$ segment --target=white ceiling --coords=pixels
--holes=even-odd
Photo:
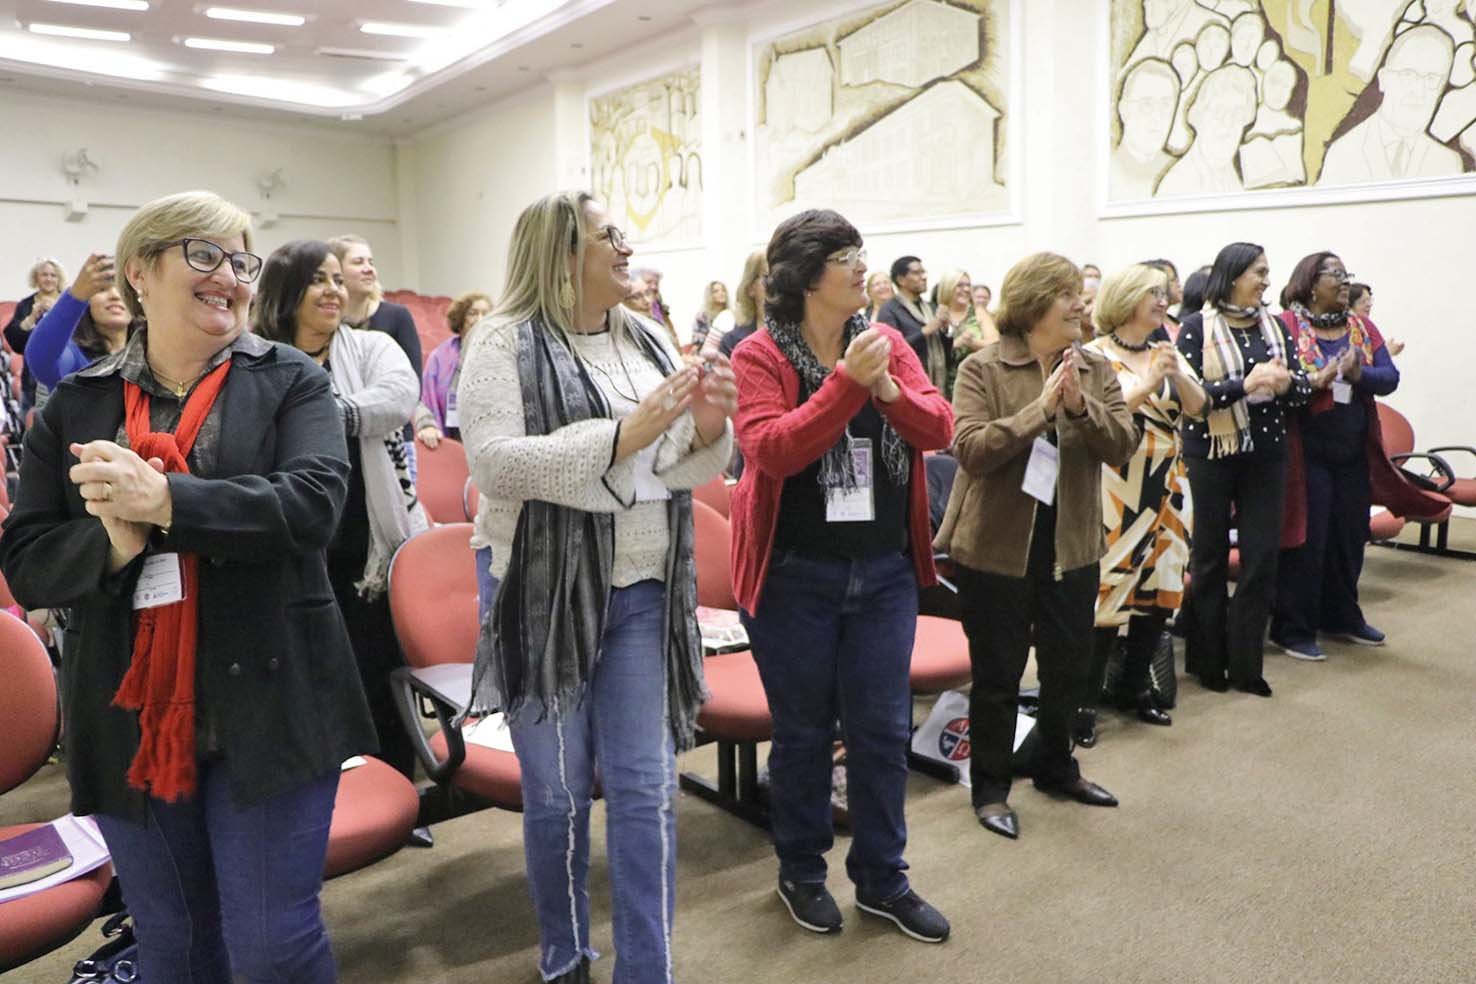
[[[62,96],[110,99],[136,106],[214,111],[259,118],[331,121],[365,132],[402,136],[530,86],[553,71],[573,68],[692,24],[691,15],[713,0],[271,0],[147,0],[147,11],[129,11],[89,5],[121,0],[0,0],[0,92],[19,90]],[[301,27],[212,19],[203,12],[213,6],[306,17]],[[271,54],[225,52],[185,46],[185,38],[272,45]],[[127,40],[88,40],[35,33],[34,24],[126,34]],[[377,22],[425,30],[425,38],[364,33],[362,25]]]

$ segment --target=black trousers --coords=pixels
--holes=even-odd
[[[1286,477],[1285,458],[1238,455],[1218,460],[1187,458],[1194,522],[1190,564],[1193,617],[1186,647],[1186,664],[1202,678],[1221,679],[1227,676],[1233,684],[1248,684],[1263,677],[1264,636],[1276,579]],[[1229,537],[1233,509],[1242,569],[1233,598],[1227,597]]]
[[[1099,567],[1094,564],[1067,572],[1057,581],[1049,572],[1018,578],[957,567],[964,630],[969,640],[973,682],[970,703],[972,801],[975,806],[1006,801],[1012,783],[1012,760],[1019,687],[1032,641],[1035,647],[1040,687],[1036,750],[1031,772],[1037,786],[1061,786],[1077,780],[1080,773],[1071,752],[1070,723],[1084,696],[1091,654],[1095,602],[1099,583]]]
[[[412,742],[396,709],[389,678],[392,672],[405,664],[395,632],[387,593],[372,601],[367,601],[360,596],[353,584],[363,576],[363,559],[347,561],[330,555],[328,568],[330,582],[344,619],[379,742],[378,757],[413,781],[416,761]]]
[[[1303,458],[1306,481],[1306,539],[1303,546],[1281,552],[1271,633],[1278,641],[1290,643],[1314,641],[1317,632],[1352,632],[1366,624],[1358,600],[1358,588],[1369,531],[1370,483],[1366,458],[1359,447],[1359,454],[1350,460],[1330,461],[1310,452]]]

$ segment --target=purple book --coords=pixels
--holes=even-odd
[[[28,884],[69,867],[74,859],[53,824],[47,824],[35,829],[0,842],[0,889]]]

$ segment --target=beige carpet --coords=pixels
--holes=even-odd
[[[1108,714],[1098,748],[1079,753],[1085,773],[1120,795],[1120,810],[1092,809],[1046,799],[1024,784],[1011,797],[1021,816],[1023,839],[1012,843],[982,831],[969,813],[967,791],[915,775],[909,800],[913,884],[953,920],[954,939],[939,947],[915,943],[857,914],[843,872],[844,838],[836,846],[831,882],[848,920],[839,937],[819,938],[793,926],[774,894],[775,863],[762,833],[688,796],[679,803],[680,849],[676,971],[685,984],[932,982],[1312,982],[1458,984],[1476,979],[1476,564],[1378,548],[1369,550],[1363,595],[1368,615],[1392,640],[1378,651],[1331,643],[1325,665],[1268,654],[1266,675],[1277,691],[1274,699],[1212,694],[1185,680],[1173,728],[1157,730]],[[324,894],[327,917],[346,983],[534,984],[537,936],[524,888],[519,816],[494,810],[439,825],[433,850],[406,849],[380,864],[329,883]],[[54,768],[0,801],[0,823],[39,819],[65,809],[64,788]],[[72,962],[97,944],[94,929],[70,946],[5,977],[28,984],[61,984]],[[595,844],[595,946],[612,956],[602,842]],[[699,749],[682,765],[701,770],[711,759]],[[611,960],[596,964],[595,981],[611,981]]]

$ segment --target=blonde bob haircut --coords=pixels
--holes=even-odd
[[[576,329],[575,319],[582,300],[583,284],[578,272],[583,270],[586,243],[596,230],[587,227],[584,206],[597,200],[589,192],[572,190],[549,194],[526,207],[516,220],[509,247],[506,280],[496,319],[497,324],[518,323],[539,317],[564,338]],[[637,329],[638,315],[618,303],[606,312],[615,343]],[[665,337],[665,331],[651,331]]]
[[[1106,335],[1131,322],[1137,308],[1143,297],[1155,289],[1167,289],[1168,278],[1164,270],[1144,264],[1135,264],[1109,276],[1102,282],[1093,310],[1096,335]]]
[[[757,250],[750,253],[745,262],[735,295],[731,299],[736,325],[744,325],[755,322],[759,312],[752,297],[754,283],[761,284],[768,271],[766,250]]]
[[[59,282],[58,289],[64,292],[67,288],[67,278],[65,270],[57,259],[50,257],[44,257],[39,259],[33,264],[28,273],[28,284],[34,290],[39,289],[39,276],[43,268],[49,266],[55,270]]]
[[[958,268],[948,269],[939,279],[937,286],[937,307],[945,309],[951,307],[953,294],[961,281],[967,278],[971,279],[965,270]],[[972,308],[972,298],[970,298],[968,306]]]
[[[341,265],[345,265],[345,258],[350,248],[354,246],[362,246],[370,250],[372,255],[372,246],[366,239],[356,234],[347,233],[333,237],[327,241],[330,250],[339,261]],[[384,290],[382,282],[376,278],[376,282],[371,294],[374,301],[383,300]]]
[[[143,317],[143,312],[134,286],[127,276],[128,265],[135,259],[151,266],[161,254],[183,238],[228,238],[240,234],[247,250],[251,249],[251,217],[246,211],[212,192],[200,190],[174,194],[150,201],[138,210],[121,231],[115,249],[115,268],[121,275],[118,285],[126,305],[134,317]]]
[[[1084,286],[1081,272],[1072,261],[1056,253],[1041,252],[1026,257],[1012,266],[1005,276],[999,291],[996,321],[1000,334],[1025,338],[1059,298],[1067,294],[1079,294]]]

